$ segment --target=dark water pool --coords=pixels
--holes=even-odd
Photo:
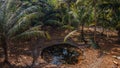
[[[78,48],[70,44],[66,43],[62,44],[56,44],[52,46],[50,46],[44,49],[43,50],[41,54],[42,58],[49,63],[56,64],[56,65],[63,64],[75,64],[79,62],[79,57],[82,56],[83,52]]]

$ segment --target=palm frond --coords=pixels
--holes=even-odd
[[[69,34],[65,36],[64,41],[65,43],[69,37],[74,34],[77,30],[75,30],[69,33]]]
[[[6,8],[7,12],[10,8],[11,10],[12,5],[15,5],[13,3],[17,0],[5,0],[7,1]]]
[[[35,38],[36,39],[41,37],[50,39],[50,36],[47,32],[43,31],[26,31],[18,35],[13,37],[12,39],[22,40],[26,40]]]
[[[48,16],[47,13],[44,20],[46,20],[50,18],[56,17],[60,17],[60,14],[58,13],[52,13],[54,14],[49,14]]]
[[[14,34],[18,34],[22,32],[23,32],[31,27],[31,22],[32,24],[31,20],[37,18],[38,18],[38,14],[40,13],[36,12],[33,12],[35,13],[32,13],[28,15],[27,15],[18,21],[18,23],[17,23],[10,29],[8,31],[7,35],[10,37],[16,35]]]
[[[44,23],[45,25],[56,26],[60,26],[61,24],[59,21],[50,19],[50,20],[45,21]]]
[[[38,14],[42,16],[44,14],[41,12],[39,12],[40,8],[39,6],[29,6],[31,7],[26,8],[28,9],[22,10],[22,8],[19,8],[16,12],[16,13],[12,15],[9,19],[7,24],[6,25],[8,28],[9,26],[9,30],[20,18],[30,14],[34,12],[38,12],[42,14]],[[37,14],[37,16],[38,16],[38,15]]]

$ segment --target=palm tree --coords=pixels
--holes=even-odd
[[[4,4],[0,6],[0,43],[4,51],[5,56],[4,63],[6,63],[10,64],[8,60],[8,47],[10,46],[9,43],[12,40],[20,40],[25,39],[23,40],[34,38],[45,37],[45,38],[47,37],[48,39],[48,33],[44,31],[41,31],[40,29],[40,25],[36,25],[36,23],[31,22],[35,19],[39,18],[44,15],[41,11],[41,7],[38,5],[32,5],[28,3],[23,3],[19,0],[5,0]]]
[[[92,41],[93,42],[92,45],[96,47],[97,46],[98,46],[96,41],[95,38],[96,34],[95,36],[96,32],[97,20],[97,14],[98,16],[96,9],[97,11],[97,5],[95,0],[90,1],[92,0],[77,0],[75,4],[73,6],[72,4],[71,10],[72,8],[71,14],[73,15],[74,19],[78,21],[79,23],[77,29],[81,24],[81,36],[82,42],[83,40],[86,44],[87,41],[85,40],[84,31],[85,30],[83,30],[85,25],[87,25],[94,24],[95,26],[94,35],[93,33],[94,37],[89,36],[92,38],[90,38]],[[70,35],[69,33],[67,36],[67,38],[69,34],[70,37]],[[74,32],[75,31],[71,32],[74,33]],[[91,23],[94,22],[96,23]]]
[[[87,0],[88,1],[82,0],[84,1],[80,0],[82,1],[78,0],[73,4],[72,3],[71,11],[70,12],[74,18],[75,20],[79,22],[78,25],[77,29],[78,29],[80,25],[81,27],[81,40],[86,43],[88,42],[85,40],[84,31],[84,26],[88,23],[90,22],[91,15],[89,15],[93,13],[92,12],[91,1]]]
[[[71,16],[73,15],[69,14],[69,13],[71,5],[71,1],[70,3],[69,0],[63,1],[65,0],[50,0],[52,1],[47,1],[53,6],[53,10],[59,12],[55,15],[59,16],[59,21],[58,19],[59,22],[62,26],[63,27],[71,26]]]
[[[103,13],[99,16],[103,19],[103,20],[108,21],[107,28],[113,29],[117,29],[118,33],[118,38],[120,36],[120,29],[118,28],[120,28],[119,24],[120,20],[120,9],[119,11],[120,5],[120,1],[118,0],[113,0],[115,1],[109,0],[110,1],[107,0],[103,0],[105,1],[101,1],[103,2],[98,5],[100,9],[100,11],[101,9]],[[105,22],[105,24],[103,23],[105,26],[106,24]],[[103,14],[105,15],[102,15]],[[118,39],[118,40],[119,40],[120,39]]]

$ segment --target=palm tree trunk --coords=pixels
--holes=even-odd
[[[97,0],[93,0],[94,8],[94,20],[95,24],[94,31],[94,36],[92,45],[93,45],[95,49],[99,49],[100,47],[98,43],[100,41],[97,41],[96,36],[97,23],[97,5],[96,7],[97,3]]]
[[[81,35],[82,42],[83,40],[86,45],[87,41],[85,40],[84,31],[84,23],[82,23]]]
[[[96,43],[96,26],[95,24],[94,31],[94,40]]]
[[[96,27],[97,23],[97,16],[96,12],[97,12],[96,4],[96,0],[92,1],[94,2],[94,20],[95,24],[94,31],[94,40],[96,43],[96,29],[97,25]]]
[[[9,61],[8,60],[8,42],[4,36],[3,35],[2,42],[2,49],[3,47],[5,57],[4,62],[5,64],[9,64],[10,65]]]
[[[105,31],[105,30],[104,26],[102,29],[101,36],[103,36]]]
[[[118,40],[120,43],[120,30],[118,30]]]
[[[8,63],[8,51],[7,53],[8,49],[6,42],[2,43],[4,44],[3,47],[5,57],[4,62],[7,63]]]

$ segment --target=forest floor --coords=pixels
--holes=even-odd
[[[70,37],[70,42],[74,43],[75,44],[81,49],[85,52],[84,53],[85,59],[81,60],[78,61],[80,62],[74,65],[62,64],[64,65],[56,65],[49,63],[48,63],[41,58],[40,54],[43,48],[48,47],[48,46],[53,44],[62,42],[64,38],[70,31],[68,30],[56,30],[52,31],[52,30],[53,29],[49,30],[51,36],[51,40],[40,40],[38,41],[34,44],[37,49],[37,50],[40,53],[36,53],[37,55],[37,60],[35,64],[34,68],[120,68],[120,46],[119,42],[115,42],[117,41],[117,34],[114,32],[107,32],[111,35],[110,36],[109,38],[105,36],[101,36],[97,35],[96,39],[98,42],[101,48],[102,49],[95,49],[91,47],[86,46],[88,45],[81,44],[81,42],[80,42],[78,37],[80,33],[81,32],[77,32]],[[26,68],[28,68],[27,66],[31,65],[33,59],[32,58],[33,54],[30,54],[36,50],[34,47],[33,49],[33,45],[29,44],[28,43],[28,42],[23,43],[23,42],[18,44],[18,42],[14,47],[14,45],[9,47],[10,52],[9,59],[10,63],[14,66],[11,68],[25,68],[26,65]],[[6,65],[3,66],[2,62],[3,60],[4,54],[3,56],[2,49],[0,49],[0,68],[10,68]],[[94,33],[93,32],[91,28],[90,31],[87,31],[87,29],[85,29],[85,36],[88,37],[90,36],[86,36],[90,33]],[[98,33],[99,35],[99,30]],[[102,54],[101,52],[102,50]]]

